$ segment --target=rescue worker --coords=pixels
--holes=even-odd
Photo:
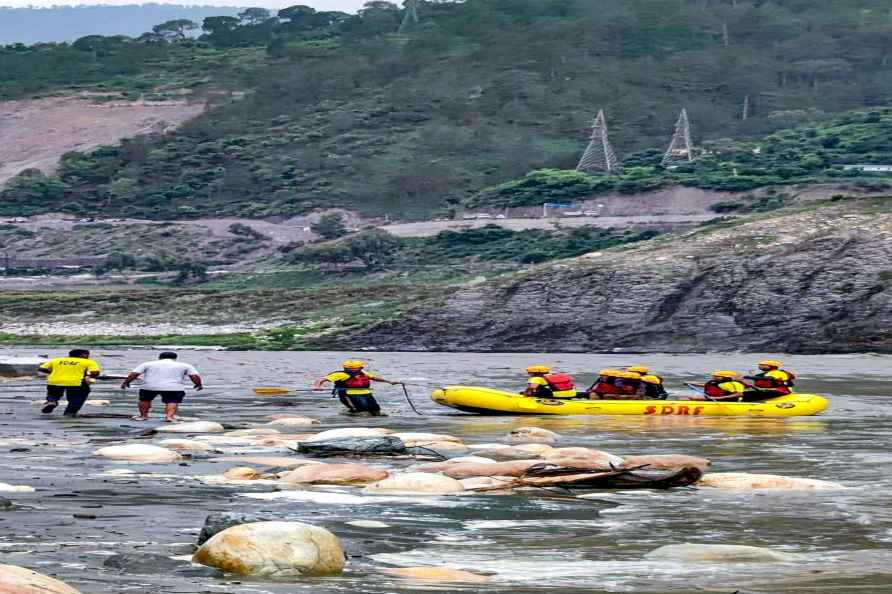
[[[588,392],[590,399],[603,399],[616,400],[639,399],[638,393],[641,382],[641,376],[636,373],[614,369],[604,369],[599,372],[599,376]]]
[[[736,371],[724,370],[717,370],[712,373],[712,378],[704,384],[703,390],[706,396],[713,400],[736,400],[743,401],[746,391],[746,385],[738,380],[739,375]]]
[[[753,376],[746,376],[745,379],[752,380],[752,387],[760,392],[763,399],[786,395],[790,394],[794,385],[795,375],[788,371],[781,369],[782,362],[775,360],[764,360],[757,363],[760,373]]]
[[[663,384],[663,377],[650,373],[650,367],[640,365],[626,367],[625,371],[639,374],[641,382],[639,388],[639,395],[644,399],[667,399],[668,395]]]
[[[363,361],[349,360],[342,363],[342,371],[336,371],[316,380],[313,386],[314,389],[322,389],[325,383],[330,382],[334,385],[333,393],[337,395],[342,403],[346,406],[350,413],[359,413],[366,412],[373,416],[382,416],[380,406],[372,393],[371,382],[382,382],[398,386],[400,382],[391,381],[365,370],[366,365]]]
[[[668,398],[668,394],[664,387],[662,378],[659,376],[651,374],[645,374],[640,377],[641,385],[639,389],[639,394],[645,399],[655,399],[664,400]]]
[[[577,392],[574,383],[573,377],[567,374],[551,374],[551,368],[543,365],[534,365],[526,368],[529,378],[526,389],[523,393],[525,396],[539,398],[573,398],[577,396]]]

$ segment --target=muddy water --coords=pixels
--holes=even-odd
[[[831,410],[819,417],[792,419],[739,419],[612,417],[539,418],[470,417],[432,404],[426,387],[412,386],[413,399],[426,416],[415,415],[397,390],[385,386],[378,395],[391,417],[359,420],[340,416],[340,404],[326,396],[259,397],[250,388],[261,385],[307,387],[314,376],[335,368],[343,353],[232,353],[184,352],[181,358],[197,365],[207,378],[208,390],[188,395],[183,414],[246,428],[276,413],[300,413],[322,419],[321,429],[350,426],[372,426],[451,433],[473,442],[500,441],[514,426],[537,425],[562,434],[561,445],[592,446],[619,454],[682,452],[712,458],[716,470],[762,472],[840,481],[850,488],[840,492],[730,494],[704,489],[683,489],[670,492],[603,492],[591,500],[567,500],[540,495],[436,497],[368,496],[348,487],[278,492],[271,486],[208,486],[192,477],[220,473],[237,464],[218,460],[223,455],[288,455],[284,452],[253,446],[220,446],[223,454],[195,458],[182,464],[150,466],[111,462],[91,457],[93,449],[115,443],[155,443],[160,437],[139,438],[146,425],[119,418],[43,418],[32,401],[42,399],[41,386],[8,381],[0,392],[0,482],[35,486],[36,493],[6,493],[18,506],[0,513],[0,562],[25,565],[68,581],[86,594],[157,593],[312,593],[458,591],[460,585],[421,586],[377,573],[384,566],[445,565],[491,574],[491,583],[469,589],[492,592],[892,592],[892,516],[889,471],[892,460],[892,357],[866,356],[784,357],[799,376],[801,390],[831,396]],[[344,576],[288,584],[227,578],[170,558],[187,553],[208,512],[227,511],[315,523],[340,535],[352,559]],[[521,388],[524,365],[548,361],[587,380],[600,367],[646,362],[664,374],[672,388],[716,368],[746,368],[758,355],[625,357],[568,355],[368,354],[377,372],[416,384],[466,383]],[[685,542],[757,545],[800,555],[796,563],[712,565],[646,561],[642,555],[661,545]],[[135,412],[135,395],[106,384],[95,389],[94,398],[111,399],[112,405],[84,412],[122,414]],[[123,372],[155,353],[147,351],[100,351],[99,360],[109,372]],[[389,528],[355,528],[346,523],[360,518],[384,521]],[[137,555],[121,569],[106,567],[106,559],[119,554]],[[6,349],[1,354],[31,355],[39,351]]]

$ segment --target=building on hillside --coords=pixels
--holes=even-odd
[[[852,164],[850,165],[844,165],[844,170],[857,170],[867,172],[892,172],[892,164]]]

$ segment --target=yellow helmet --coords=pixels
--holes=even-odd
[[[526,372],[532,374],[546,374],[550,373],[551,369],[550,367],[543,365],[534,365],[526,368]]]
[[[782,362],[777,360],[763,360],[758,363],[759,366],[766,366],[770,367],[779,368],[782,366]]]
[[[632,379],[637,380],[641,379],[641,375],[639,373],[624,371],[619,371],[616,376],[625,379]]]
[[[735,379],[740,375],[736,371],[726,370],[717,370],[712,373],[712,376],[718,378]]]
[[[649,373],[650,368],[646,366],[640,365],[626,367],[626,371],[638,373],[644,375]]]
[[[344,369],[353,370],[363,369],[366,365],[365,362],[356,360],[347,360],[342,363],[342,366]]]
[[[658,376],[645,374],[640,377],[641,381],[647,383],[654,384],[658,385],[662,383],[662,380]]]
[[[616,369],[603,369],[598,372],[600,376],[609,377],[621,377],[624,372]]]

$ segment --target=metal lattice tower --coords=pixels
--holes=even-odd
[[[398,31],[398,35],[402,35],[413,25],[418,23],[419,19],[417,9],[417,0],[405,0],[404,5],[405,9],[404,16]]]
[[[683,108],[676,124],[676,129],[670,144],[661,162],[664,167],[683,162],[690,162],[694,160],[694,151],[691,136],[690,125],[686,109],[687,108]]]
[[[609,175],[617,175],[622,173],[622,167],[608,138],[608,131],[603,110],[599,110],[593,124],[590,142],[576,168],[578,172],[593,173],[605,173]]]

